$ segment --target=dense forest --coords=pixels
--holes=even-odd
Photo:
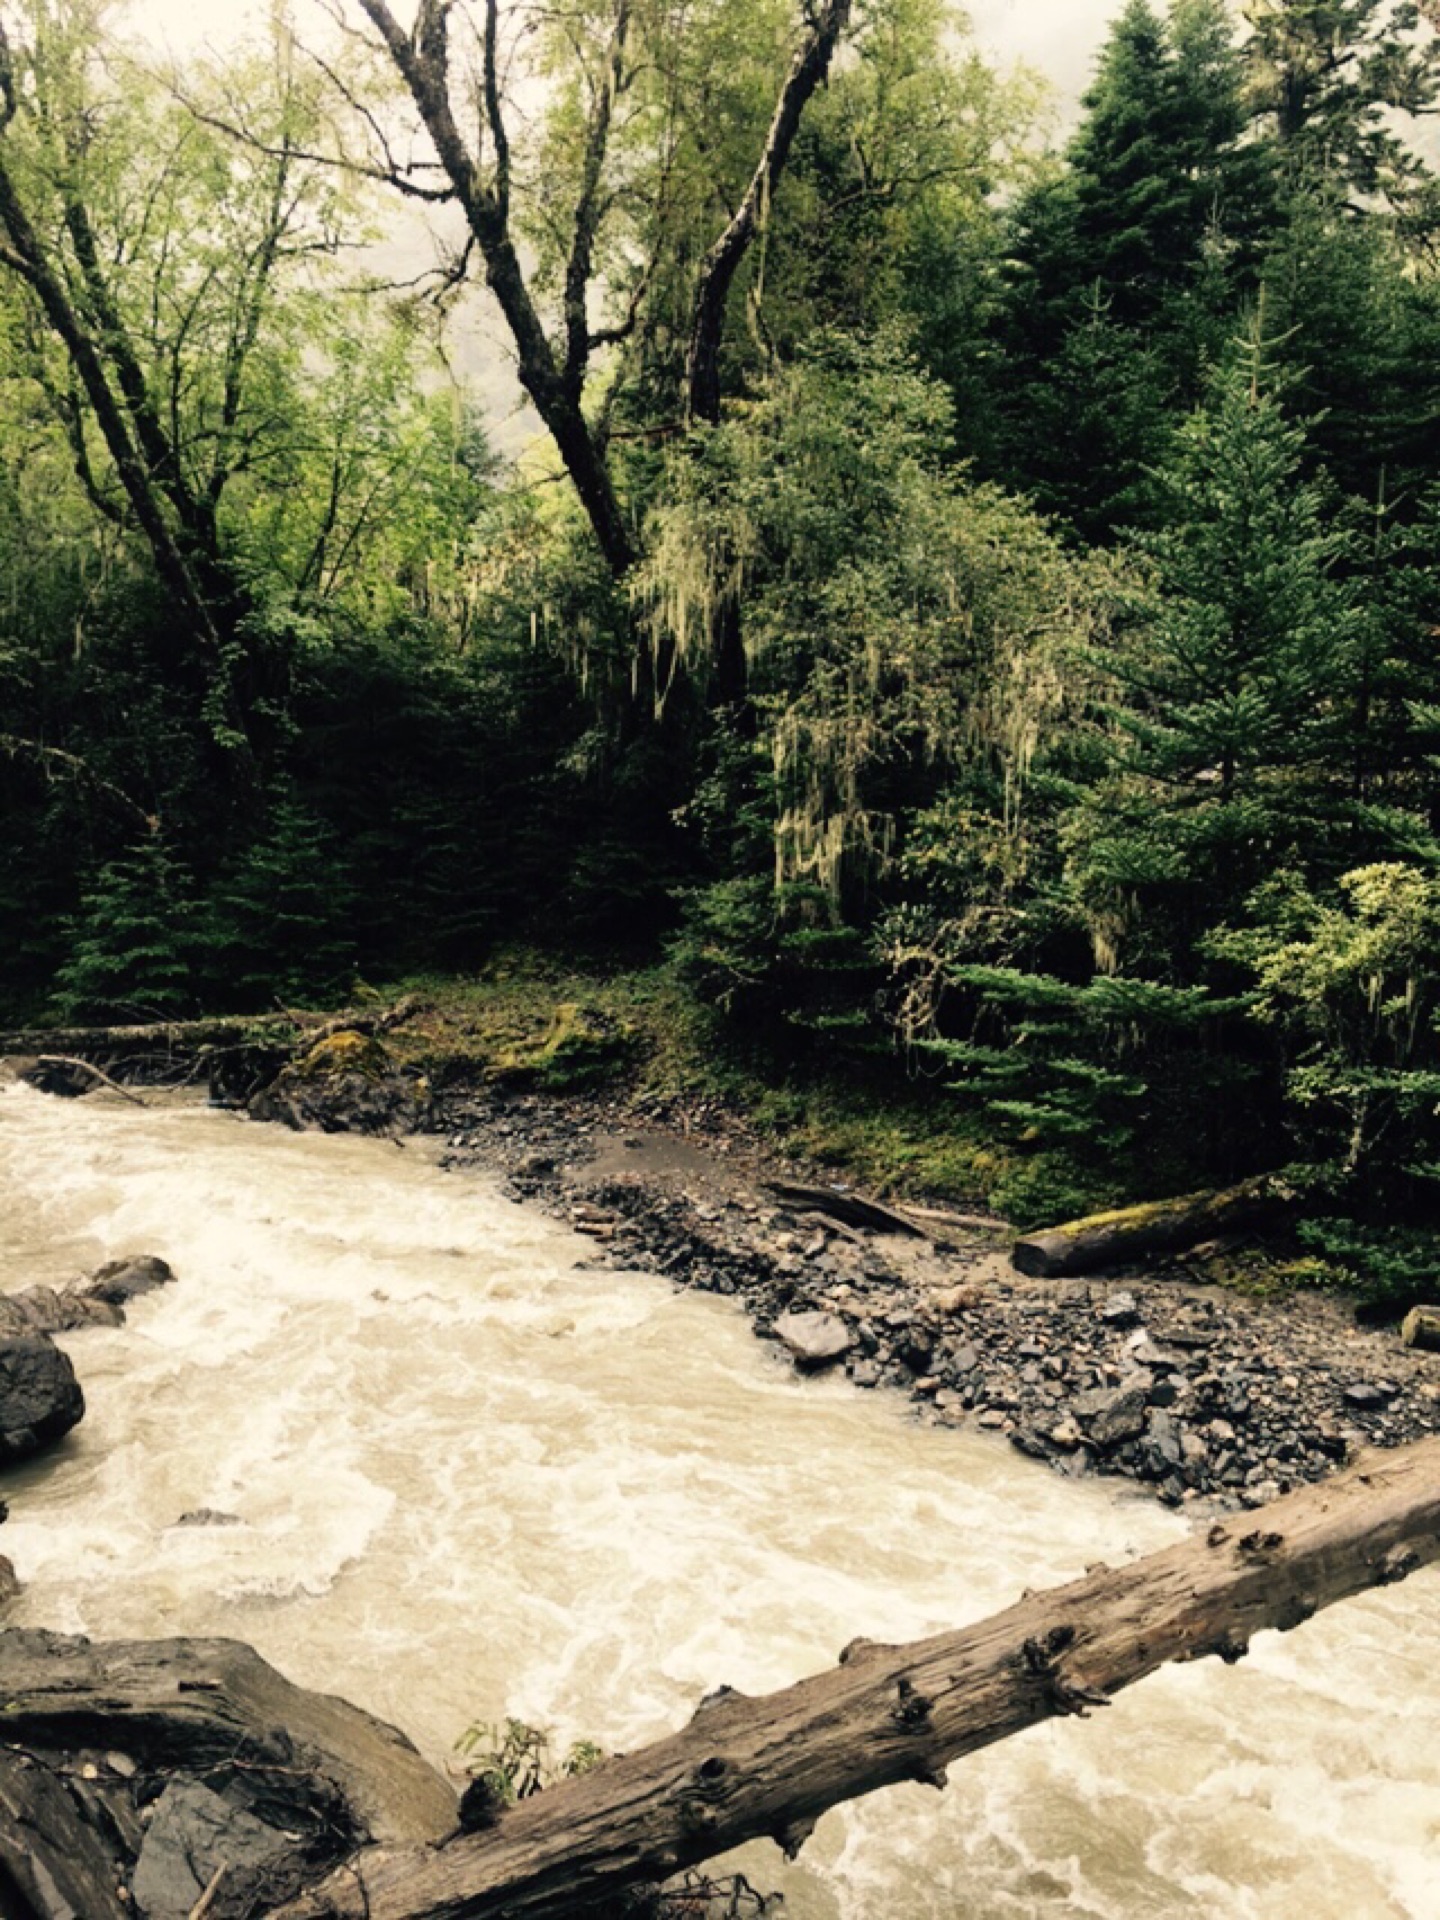
[[[0,1018],[138,1018],[327,1001],[365,980],[472,971],[505,945],[584,949],[614,966],[662,965],[744,1045],[905,1088],[1007,1147],[993,1198],[1021,1220],[1283,1168],[1317,1257],[1400,1297],[1434,1285],[1440,1153],[1440,182],[1424,156],[1440,82],[1440,20],[1415,0],[1130,0],[1113,21],[1075,130],[1056,147],[1043,84],[987,63],[943,0],[564,0],[539,8],[426,0],[402,21],[380,0],[277,16],[268,41],[176,68],[100,0],[5,0],[0,23]],[[524,452],[503,459],[454,343],[482,308],[533,409]]]

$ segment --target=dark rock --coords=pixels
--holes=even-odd
[[[1397,1396],[1400,1390],[1396,1383],[1388,1381],[1371,1382],[1357,1382],[1345,1387],[1342,1392],[1342,1397],[1346,1404],[1360,1410],[1377,1410],[1387,1407]]]
[[[45,1335],[29,1334],[0,1339],[0,1462],[25,1458],[53,1444],[78,1423],[85,1411],[84,1397],[68,1357]]]
[[[787,1348],[802,1368],[816,1368],[831,1364],[849,1351],[852,1341],[848,1327],[835,1315],[821,1311],[783,1314],[775,1323],[774,1334]]]
[[[130,1911],[120,1899],[121,1878],[116,1860],[62,1777],[33,1756],[0,1746],[0,1911],[19,1920],[122,1920]]]
[[[1029,1457],[1044,1460],[1048,1459],[1050,1450],[1044,1438],[1032,1428],[1019,1427],[1009,1435],[1011,1444],[1019,1451]]]
[[[0,1608],[4,1607],[22,1591],[22,1585],[10,1560],[4,1556],[0,1556]]]
[[[78,1330],[91,1325],[117,1326],[124,1323],[123,1309],[98,1298],[92,1298],[84,1289],[69,1287],[59,1291],[44,1286],[34,1286],[0,1297],[0,1336],[30,1333],[49,1334]]]
[[[1183,1456],[1179,1423],[1166,1411],[1152,1409],[1148,1415],[1140,1456],[1141,1465],[1156,1479],[1165,1479],[1182,1464]]]
[[[203,1507],[183,1512],[174,1524],[178,1528],[232,1527],[245,1524],[240,1516],[224,1511]]]
[[[1098,1317],[1106,1324],[1113,1327],[1127,1327],[1136,1324],[1140,1317],[1139,1307],[1134,1294],[1128,1291],[1117,1291],[1109,1296],[1100,1307]]]
[[[226,1868],[211,1910],[215,1915],[246,1914],[278,1904],[301,1885],[309,1863],[293,1837],[270,1827],[195,1780],[177,1779],[166,1787],[155,1804],[135,1868],[131,1891],[146,1920],[188,1920],[218,1868]]]
[[[89,1094],[97,1084],[95,1076],[87,1071],[83,1063],[77,1060],[51,1058],[37,1061],[23,1068],[17,1075],[18,1079],[44,1093],[65,1098],[77,1098]]]
[[[930,1368],[933,1350],[933,1341],[923,1328],[911,1326],[902,1331],[895,1343],[895,1351],[899,1359],[916,1374],[923,1374]]]
[[[429,1116],[429,1087],[400,1073],[380,1040],[347,1029],[326,1037],[297,1062],[285,1067],[271,1084],[257,1092],[246,1105],[249,1115],[257,1120],[277,1121],[294,1129],[389,1135],[419,1130]]]
[[[166,1261],[151,1254],[112,1260],[97,1270],[85,1291],[95,1299],[122,1307],[134,1299],[175,1281],[176,1276]]]
[[[1070,1403],[1070,1411],[1096,1445],[1108,1449],[1137,1436],[1144,1430],[1146,1399],[1153,1383],[1149,1375],[1136,1373],[1112,1388],[1098,1387],[1076,1396]]]
[[[251,1098],[278,1075],[291,1057],[286,1050],[260,1045],[239,1044],[215,1049],[207,1056],[207,1075],[210,1104],[228,1109],[243,1109]]]
[[[854,1365],[850,1371],[850,1377],[856,1386],[864,1388],[873,1388],[879,1383],[880,1370],[872,1361],[862,1360]]]
[[[980,1364],[979,1355],[974,1345],[966,1345],[956,1350],[950,1361],[951,1370],[958,1376],[974,1371]]]
[[[1129,1355],[1136,1365],[1152,1371],[1166,1372],[1183,1371],[1189,1363],[1186,1356],[1182,1353],[1159,1345],[1148,1335],[1128,1347]]]

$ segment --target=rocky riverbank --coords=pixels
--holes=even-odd
[[[491,1089],[440,1094],[428,1124],[444,1135],[446,1165],[499,1172],[514,1198],[543,1206],[595,1242],[594,1267],[656,1270],[676,1284],[734,1296],[798,1367],[841,1366],[858,1388],[905,1393],[922,1420],[980,1427],[1068,1475],[1128,1475],[1174,1506],[1205,1498],[1252,1507],[1335,1469],[1364,1445],[1396,1445],[1440,1430],[1440,1356],[1405,1350],[1393,1330],[1361,1328],[1345,1300],[1304,1292],[1265,1300],[1211,1284],[1183,1261],[1090,1279],[1036,1280],[1013,1270],[1003,1223],[965,1214],[915,1212],[913,1234],[875,1230],[773,1189],[807,1172],[767,1158],[739,1119],[716,1104],[553,1096]]]

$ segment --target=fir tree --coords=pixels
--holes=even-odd
[[[1322,866],[1352,852],[1345,746],[1353,718],[1361,617],[1338,571],[1349,545],[1320,484],[1303,478],[1305,436],[1259,383],[1259,349],[1253,347],[1216,374],[1207,404],[1184,423],[1159,481],[1168,523],[1134,544],[1154,572],[1155,602],[1125,640],[1096,654],[1095,663],[1109,683],[1110,772],[1084,800],[1072,824],[1072,876],[1103,963],[1113,968],[1139,948],[1147,965],[1186,978],[1193,970],[1193,942],[1214,919],[1236,912],[1248,892],[1279,864],[1295,858]]]
[[[71,955],[56,977],[55,1009],[69,1018],[153,1020],[182,1016],[196,1010],[195,961],[206,940],[189,873],[173,857],[157,833],[102,867],[82,896],[80,913],[73,927]]]
[[[1159,457],[1169,414],[1195,400],[1202,368],[1222,345],[1229,312],[1255,279],[1270,202],[1269,156],[1265,144],[1247,140],[1242,68],[1220,0],[1179,0],[1166,21],[1144,0],[1131,0],[1109,36],[1062,174],[1027,197],[1016,210],[1009,288],[999,327],[1007,355],[999,461],[1002,478],[1033,490],[1041,506],[1062,512],[1088,538],[1103,538],[1144,513],[1145,469]]]

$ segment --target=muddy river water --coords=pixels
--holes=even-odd
[[[248,1640],[296,1681],[343,1694],[400,1725],[442,1766],[468,1723],[509,1715],[622,1750],[677,1725],[715,1684],[763,1692],[830,1663],[857,1633],[893,1642],[977,1618],[1035,1587],[1179,1538],[1187,1523],[1130,1491],[1063,1480],[986,1435],[918,1427],[900,1404],[832,1380],[799,1380],[727,1301],[677,1293],[661,1278],[584,1270],[588,1244],[479,1179],[442,1174],[419,1144],[291,1135],[201,1107],[64,1102],[13,1087],[0,1092],[0,1286],[59,1282],[122,1252],[160,1253],[180,1283],[134,1304],[127,1327],[65,1336],[88,1397],[88,1417],[55,1455],[6,1476],[11,1515],[0,1541],[26,1584],[11,1619],[96,1636],[224,1634]],[[907,1785],[828,1816],[794,1868],[764,1844],[741,1863],[801,1920],[975,1920],[1056,1916],[1440,1920],[1440,1576],[1435,1573],[1332,1610],[1292,1636],[1263,1635],[1248,1661],[1165,1670],[1090,1719],[1042,1726],[955,1766],[945,1795]],[[204,1506],[239,1515],[242,1526],[176,1528],[181,1513]]]

